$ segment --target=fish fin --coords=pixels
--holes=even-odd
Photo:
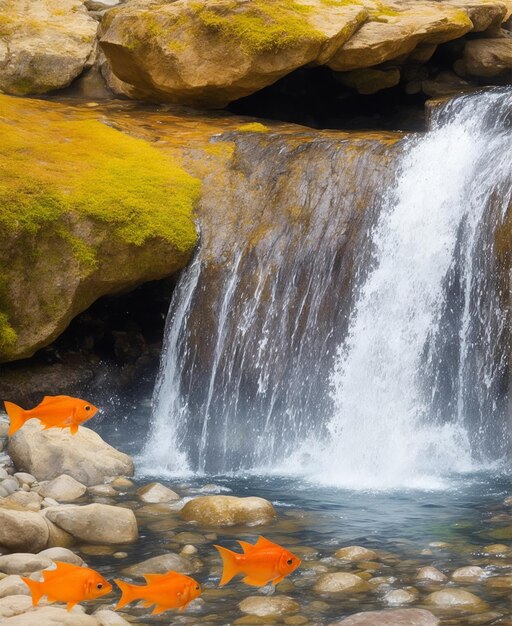
[[[43,583],[25,577],[21,577],[24,583],[28,586],[31,593],[33,606],[37,605],[45,593],[43,587]]]
[[[68,602],[66,606],[66,609],[68,612],[72,610],[72,608],[78,603],[75,601],[70,601],[72,602]]]
[[[5,401],[4,403],[6,411],[9,417],[10,421],[10,425],[8,433],[8,437],[12,437],[25,423],[30,418],[26,416],[26,411],[17,405],[11,402]]]
[[[79,428],[78,424],[72,424],[70,427],[70,431],[71,435],[76,435],[78,432]]]
[[[153,606],[154,602],[153,601],[145,600],[141,602],[143,607],[145,608],[149,608],[149,607]]]
[[[169,610],[169,607],[165,607],[160,605],[155,605],[155,606],[151,613],[153,615],[159,614]]]
[[[118,579],[114,579],[114,581],[121,591],[122,595],[116,607],[116,611],[117,610],[137,599],[140,599],[140,592],[142,587],[138,585],[134,585]]]
[[[262,536],[260,536],[257,541],[254,547],[263,548],[267,547],[268,548],[272,547],[273,548],[277,547],[280,548],[282,547],[275,543],[274,543],[267,539]]]
[[[275,587],[277,585],[284,580],[285,576],[281,576],[272,581],[272,583]]]
[[[244,577],[241,581],[248,585],[253,586],[261,587],[266,585],[269,581],[268,578],[264,580],[249,576]]]
[[[239,540],[236,541],[240,544],[240,545],[245,553],[250,552],[255,546],[245,541]]]
[[[64,574],[76,571],[78,569],[83,569],[76,565],[64,562],[54,561],[55,568],[51,569],[43,570],[42,574],[45,582],[61,576]]]
[[[219,585],[223,586],[229,582],[233,577],[240,573],[239,565],[237,561],[240,556],[239,554],[223,547],[216,545],[213,546],[218,550],[223,562],[223,573]]]
[[[176,572],[171,572],[173,571],[163,574],[144,574],[143,577],[149,585],[151,583],[156,583],[160,582],[164,579],[174,578],[174,575],[180,575]]]

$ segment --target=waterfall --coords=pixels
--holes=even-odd
[[[295,195],[292,205],[311,208],[306,219],[281,222],[259,236],[241,231],[220,265],[213,266],[209,250],[222,235],[212,228],[192,264],[185,272],[176,291],[167,322],[166,346],[155,394],[152,430],[143,455],[146,471],[220,473],[242,470],[300,473],[318,481],[359,488],[384,488],[400,486],[434,486],[449,473],[469,471],[501,458],[508,450],[507,399],[509,341],[506,294],[509,282],[500,264],[498,228],[504,229],[512,192],[511,132],[512,94],[505,89],[459,97],[433,112],[429,132],[386,145],[362,145],[347,159],[347,139],[336,140],[334,132],[324,144],[309,140],[286,155],[278,138],[255,139],[238,149],[254,156],[258,140],[275,149],[273,167],[287,169],[287,159],[299,157],[304,179],[291,190],[284,178],[265,190],[265,199],[279,193]],[[247,184],[266,183],[250,173]]]

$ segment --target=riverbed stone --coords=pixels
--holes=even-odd
[[[0,618],[9,618],[15,616],[24,617],[24,613],[29,610],[32,605],[32,601],[30,596],[21,594],[16,594],[11,596],[5,596],[0,599]],[[2,619],[2,624],[8,621],[3,619]]]
[[[356,593],[365,592],[371,589],[371,586],[364,580],[360,577],[354,574],[343,572],[321,574],[313,588],[316,593],[343,593],[347,592],[352,593]]]
[[[31,492],[27,492],[23,490],[20,490],[10,494],[0,501],[0,506],[4,508],[23,511],[40,511],[42,499],[37,493]]]
[[[137,523],[134,513],[130,509],[102,504],[95,503],[83,506],[69,505],[46,509],[45,513],[47,518],[57,526],[74,537],[86,542],[104,544],[122,544],[135,542],[138,537],[138,530]]]
[[[493,576],[485,581],[486,586],[493,589],[508,589],[512,588],[512,575],[505,575],[501,576]]]
[[[64,502],[76,500],[86,493],[87,487],[73,478],[73,477],[66,474],[61,474],[61,475],[50,481],[43,484],[39,490],[39,494],[44,497],[48,497]]]
[[[336,551],[335,556],[336,558],[344,560],[353,562],[364,561],[371,561],[377,558],[377,553],[372,550],[359,546],[349,546],[340,549]]]
[[[463,64],[465,72],[469,75],[484,78],[494,78],[510,74],[512,71],[512,38],[497,38],[489,39],[483,38],[472,40],[467,42],[464,48],[463,59]]]
[[[37,420],[31,420],[10,439],[9,452],[17,468],[27,470],[39,480],[52,480],[64,474],[87,486],[103,483],[106,477],[118,474],[132,475],[134,470],[133,463],[130,457],[107,444],[97,433],[86,427],[81,427],[76,435],[71,435],[69,431],[55,428],[43,430]],[[58,500],[53,494],[43,491],[42,495],[49,495]]]
[[[8,575],[0,581],[0,599],[7,596],[18,595],[30,595],[30,590],[26,584],[19,575]]]
[[[41,551],[38,554],[39,557],[45,557],[54,561],[64,562],[79,566],[82,566],[84,563],[83,559],[72,551],[64,547],[53,547]]]
[[[118,492],[110,485],[106,484],[99,484],[101,485],[95,485],[87,488],[88,495],[104,497],[106,498],[118,496]]]
[[[396,589],[388,592],[383,598],[386,603],[391,606],[398,606],[411,603],[415,600],[416,596],[417,595],[406,589]]]
[[[98,622],[93,616],[85,614],[80,607],[75,607],[69,612],[64,608],[49,606],[43,606],[36,609],[16,615],[2,621],[2,625],[13,626],[98,626]],[[31,599],[27,596],[29,607],[31,606]]]
[[[260,617],[280,617],[298,612],[300,605],[290,597],[282,595],[276,595],[274,596],[250,596],[242,600],[238,606],[243,613]]]
[[[43,518],[40,514],[35,512],[11,510],[0,508],[0,545],[14,552],[29,550],[37,552],[46,547],[49,537],[49,532],[48,527]]]
[[[0,571],[6,574],[16,574],[26,576],[33,572],[42,570],[52,566],[52,561],[49,557],[40,554],[24,553],[14,553],[8,555],[0,556]]]
[[[452,609],[459,609],[477,611],[481,611],[488,608],[487,603],[474,594],[462,589],[452,588],[449,588],[434,592],[428,595],[425,600],[426,604],[434,606],[437,608]]]
[[[477,566],[467,566],[456,569],[452,574],[451,578],[458,582],[476,582],[482,579],[485,575],[485,571],[481,567]]]
[[[334,622],[331,626],[413,626],[439,626],[440,622],[438,618],[429,611],[421,609],[388,609],[380,611],[371,611],[358,613],[348,617],[338,622]]]
[[[130,622],[126,620],[117,613],[111,610],[102,609],[94,612],[93,616],[97,621],[99,626],[130,626]]]
[[[436,568],[431,566],[426,566],[419,569],[416,575],[416,580],[432,581],[439,582],[446,581],[448,577]]]
[[[141,577],[145,574],[150,573],[165,573],[170,570],[185,574],[191,574],[201,570],[201,562],[197,559],[191,559],[175,553],[169,553],[153,557],[144,561],[125,568],[122,571],[123,574],[134,577]]]
[[[36,481],[35,477],[28,473],[24,472],[16,472],[15,471],[14,476],[18,481],[21,484],[26,484],[30,486],[32,486]]]
[[[256,526],[266,524],[276,519],[276,512],[270,502],[258,497],[246,497],[242,498],[231,496],[214,495],[195,498],[185,504],[180,513],[182,518],[187,521],[193,521],[205,526],[228,526],[244,524],[251,526]]]
[[[180,497],[177,493],[158,482],[153,482],[137,490],[137,495],[141,501],[148,503],[162,503],[174,501],[180,499]]]

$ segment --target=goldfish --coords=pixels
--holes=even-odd
[[[62,562],[55,561],[56,568],[52,570],[43,570],[44,581],[40,582],[25,577],[21,577],[31,591],[33,607],[37,605],[45,594],[49,602],[63,602],[67,604],[67,610],[70,611],[77,603],[98,598],[111,592],[113,586],[97,572],[89,568]]]
[[[29,419],[35,418],[39,419],[46,429],[54,427],[65,428],[70,427],[71,434],[77,434],[79,426],[91,418],[98,412],[98,408],[83,400],[67,396],[45,396],[40,404],[32,409],[25,410],[13,403],[6,401],[4,402],[6,410],[10,419],[10,427],[8,433],[9,436],[13,436]]]
[[[243,550],[243,555],[217,545],[213,546],[218,550],[223,561],[223,573],[220,583],[220,587],[226,584],[235,576],[241,573],[245,574],[243,582],[252,586],[264,586],[270,582],[276,585],[297,568],[301,563],[300,559],[283,547],[260,536],[254,545],[244,541],[238,541]]]
[[[117,579],[113,580],[122,591],[122,596],[116,608],[119,609],[135,600],[142,600],[145,607],[154,606],[152,614],[158,614],[168,610],[177,608],[182,612],[187,605],[201,594],[202,590],[197,581],[190,577],[173,571],[162,574],[148,574],[144,575],[147,585],[133,585]]]

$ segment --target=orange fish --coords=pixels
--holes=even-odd
[[[105,580],[99,573],[86,567],[81,567],[67,563],[55,561],[56,569],[43,571],[43,583],[22,576],[23,580],[31,590],[33,606],[36,606],[45,594],[49,602],[62,602],[67,604],[67,611],[71,610],[75,604],[83,601],[95,599],[112,592],[112,585]]]
[[[122,591],[122,596],[116,608],[119,609],[135,600],[142,600],[145,607],[155,605],[152,614],[158,614],[171,609],[178,609],[182,612],[187,605],[201,594],[201,587],[195,580],[188,576],[172,571],[165,574],[150,574],[144,575],[147,585],[133,585],[117,579],[114,581]]]
[[[242,581],[251,586],[264,586],[271,582],[276,585],[297,568],[301,562],[299,558],[284,548],[260,536],[256,544],[251,544],[244,541],[238,541],[243,550],[243,555],[217,545],[213,546],[218,550],[223,561],[223,573],[220,583],[220,587],[226,584],[235,576],[241,573],[246,574]]]
[[[39,419],[46,429],[54,427],[65,428],[70,427],[70,431],[73,435],[77,433],[79,425],[85,422],[94,416],[98,410],[95,406],[83,400],[67,396],[45,396],[42,402],[33,409],[25,410],[13,403],[6,401],[4,402],[6,410],[10,419],[10,428],[7,435],[13,436],[29,419],[35,418]]]

